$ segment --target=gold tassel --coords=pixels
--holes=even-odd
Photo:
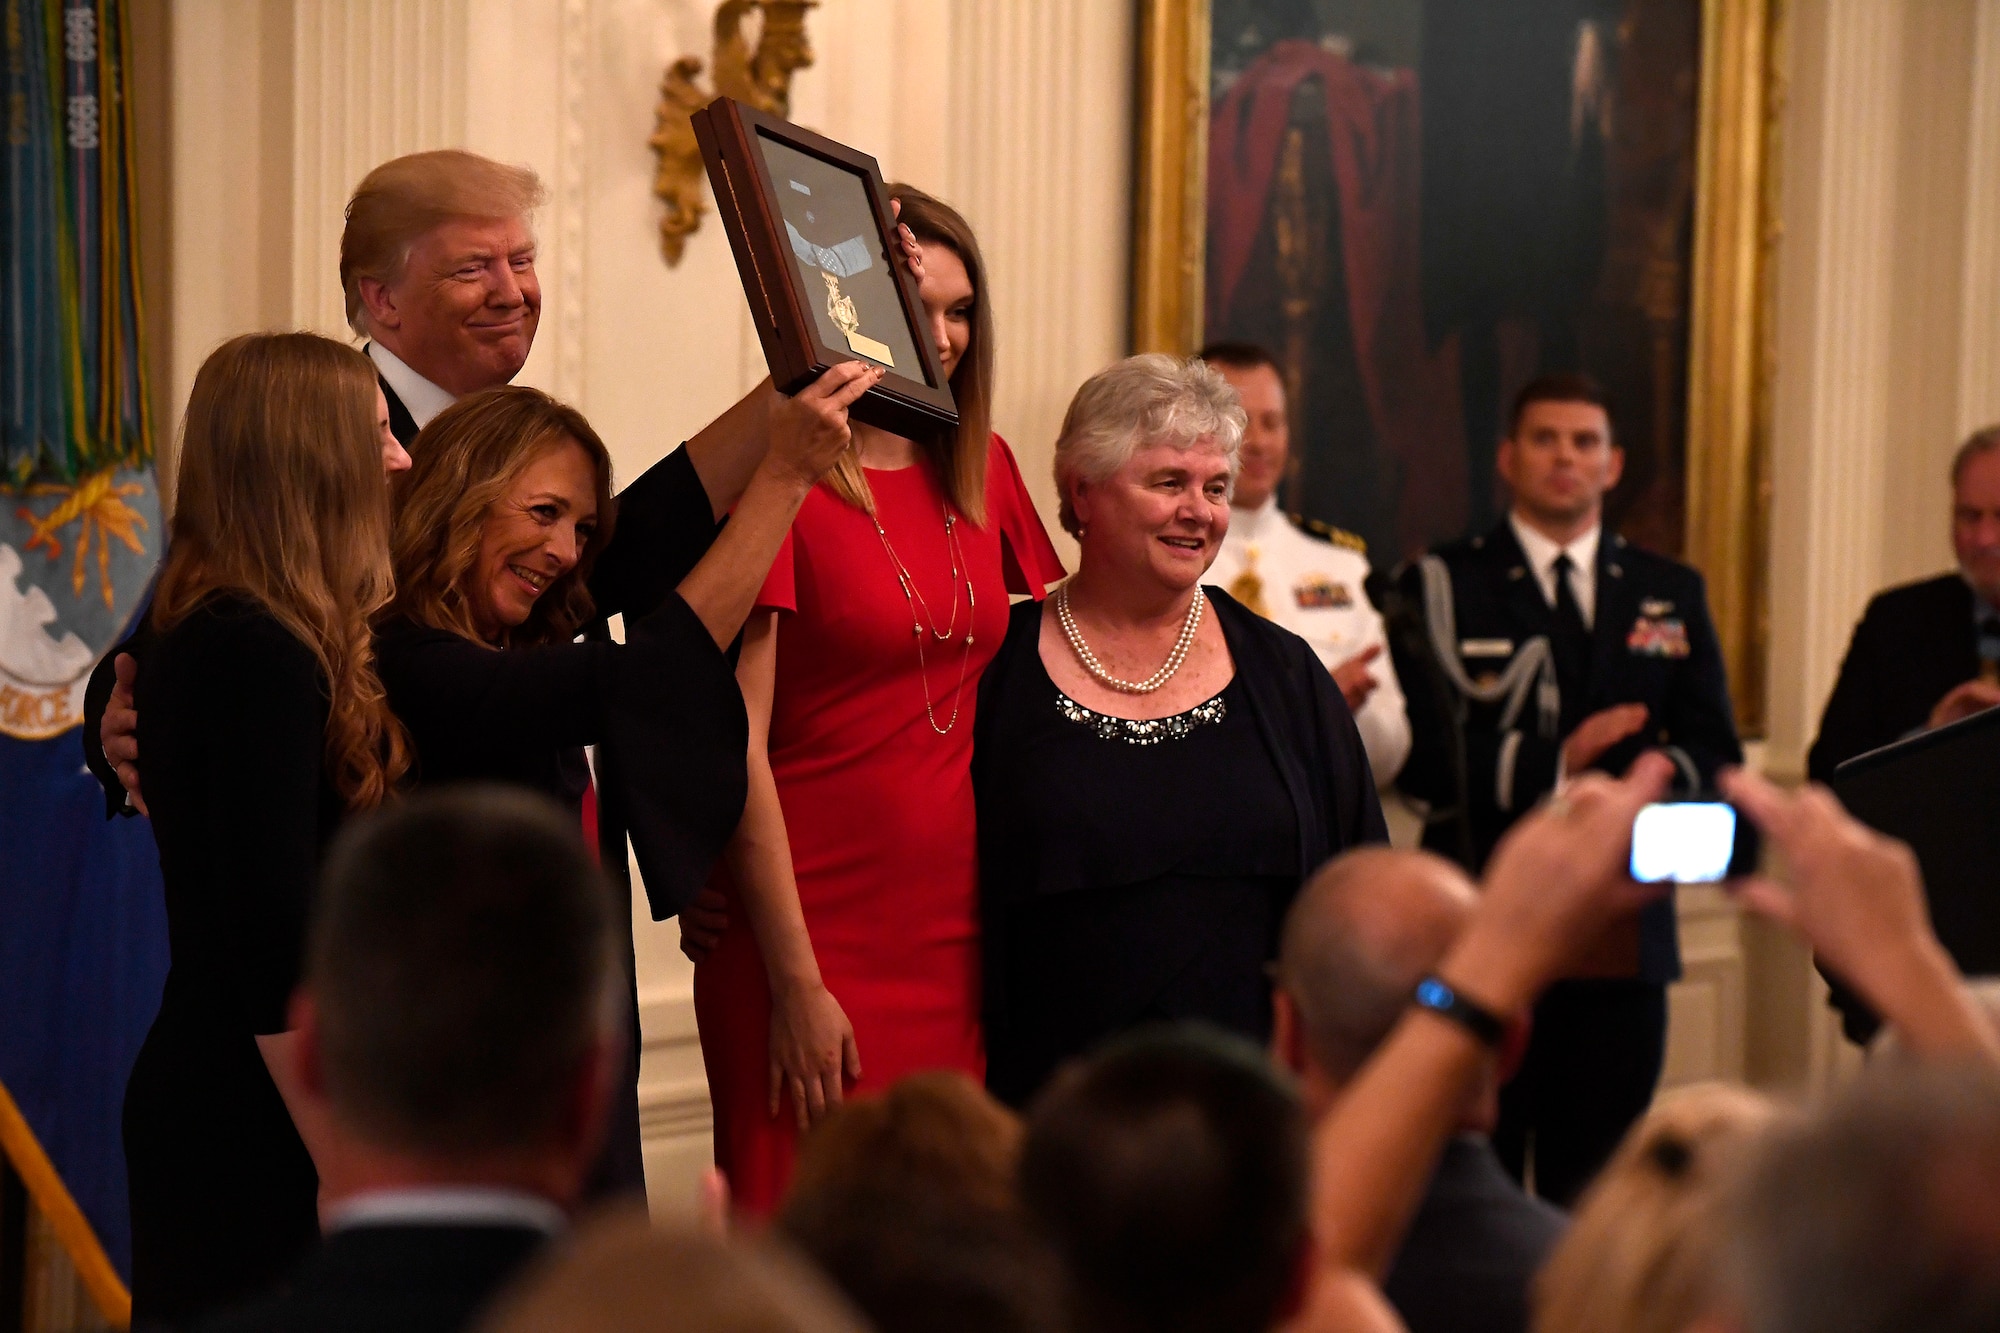
[[[1232,581],[1227,590],[1230,595],[1258,616],[1269,620],[1271,616],[1263,598],[1264,581],[1251,564],[1246,564],[1245,569]]]

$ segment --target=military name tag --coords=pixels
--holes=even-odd
[[[1641,615],[1635,621],[1626,639],[1627,650],[1636,655],[1672,658],[1683,658],[1689,655],[1690,647],[1684,622],[1679,619]]]
[[[1353,605],[1353,594],[1346,584],[1337,582],[1322,573],[1305,576],[1294,588],[1294,598],[1299,609],[1347,609]]]

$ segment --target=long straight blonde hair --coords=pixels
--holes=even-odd
[[[983,259],[975,234],[961,214],[947,204],[908,184],[887,184],[887,194],[901,203],[900,220],[920,242],[941,246],[953,252],[964,264],[974,293],[969,347],[949,379],[960,422],[956,432],[940,431],[914,441],[927,461],[935,468],[948,499],[963,517],[979,525],[985,522],[985,486],[992,425],[994,338]],[[857,452],[850,448],[827,475],[825,484],[843,499],[873,515],[874,501]]]
[[[327,771],[350,809],[379,805],[409,765],[408,737],[389,709],[374,663],[369,619],[393,593],[388,553],[388,498],[374,408],[375,372],[362,354],[312,333],[242,335],[218,347],[198,370],[183,423],[169,553],[150,612],[156,628],[167,631],[212,596],[235,593],[261,606],[312,651],[328,683],[331,704],[324,747]]]

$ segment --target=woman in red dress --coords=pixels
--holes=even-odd
[[[978,677],[1006,634],[1010,592],[1040,597],[1064,573],[1004,441],[990,431],[993,342],[976,239],[956,211],[907,186],[889,187],[922,252],[921,300],[962,418],[957,433],[917,442],[855,423],[852,453],[807,497],[745,629],[738,674],[751,722],[750,787],[745,816],[718,876],[731,924],[696,969],[695,1002],[715,1118],[716,1155],[740,1208],[768,1215],[788,1183],[797,1132],[848,1094],[884,1087],[913,1070],[950,1068],[983,1078],[977,914],[977,856],[970,760]]]

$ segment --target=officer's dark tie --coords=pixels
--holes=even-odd
[[[1551,643],[1558,680],[1562,694],[1562,716],[1568,727],[1581,718],[1590,669],[1591,640],[1570,580],[1575,565],[1567,553],[1560,553],[1553,563],[1555,581]]]

